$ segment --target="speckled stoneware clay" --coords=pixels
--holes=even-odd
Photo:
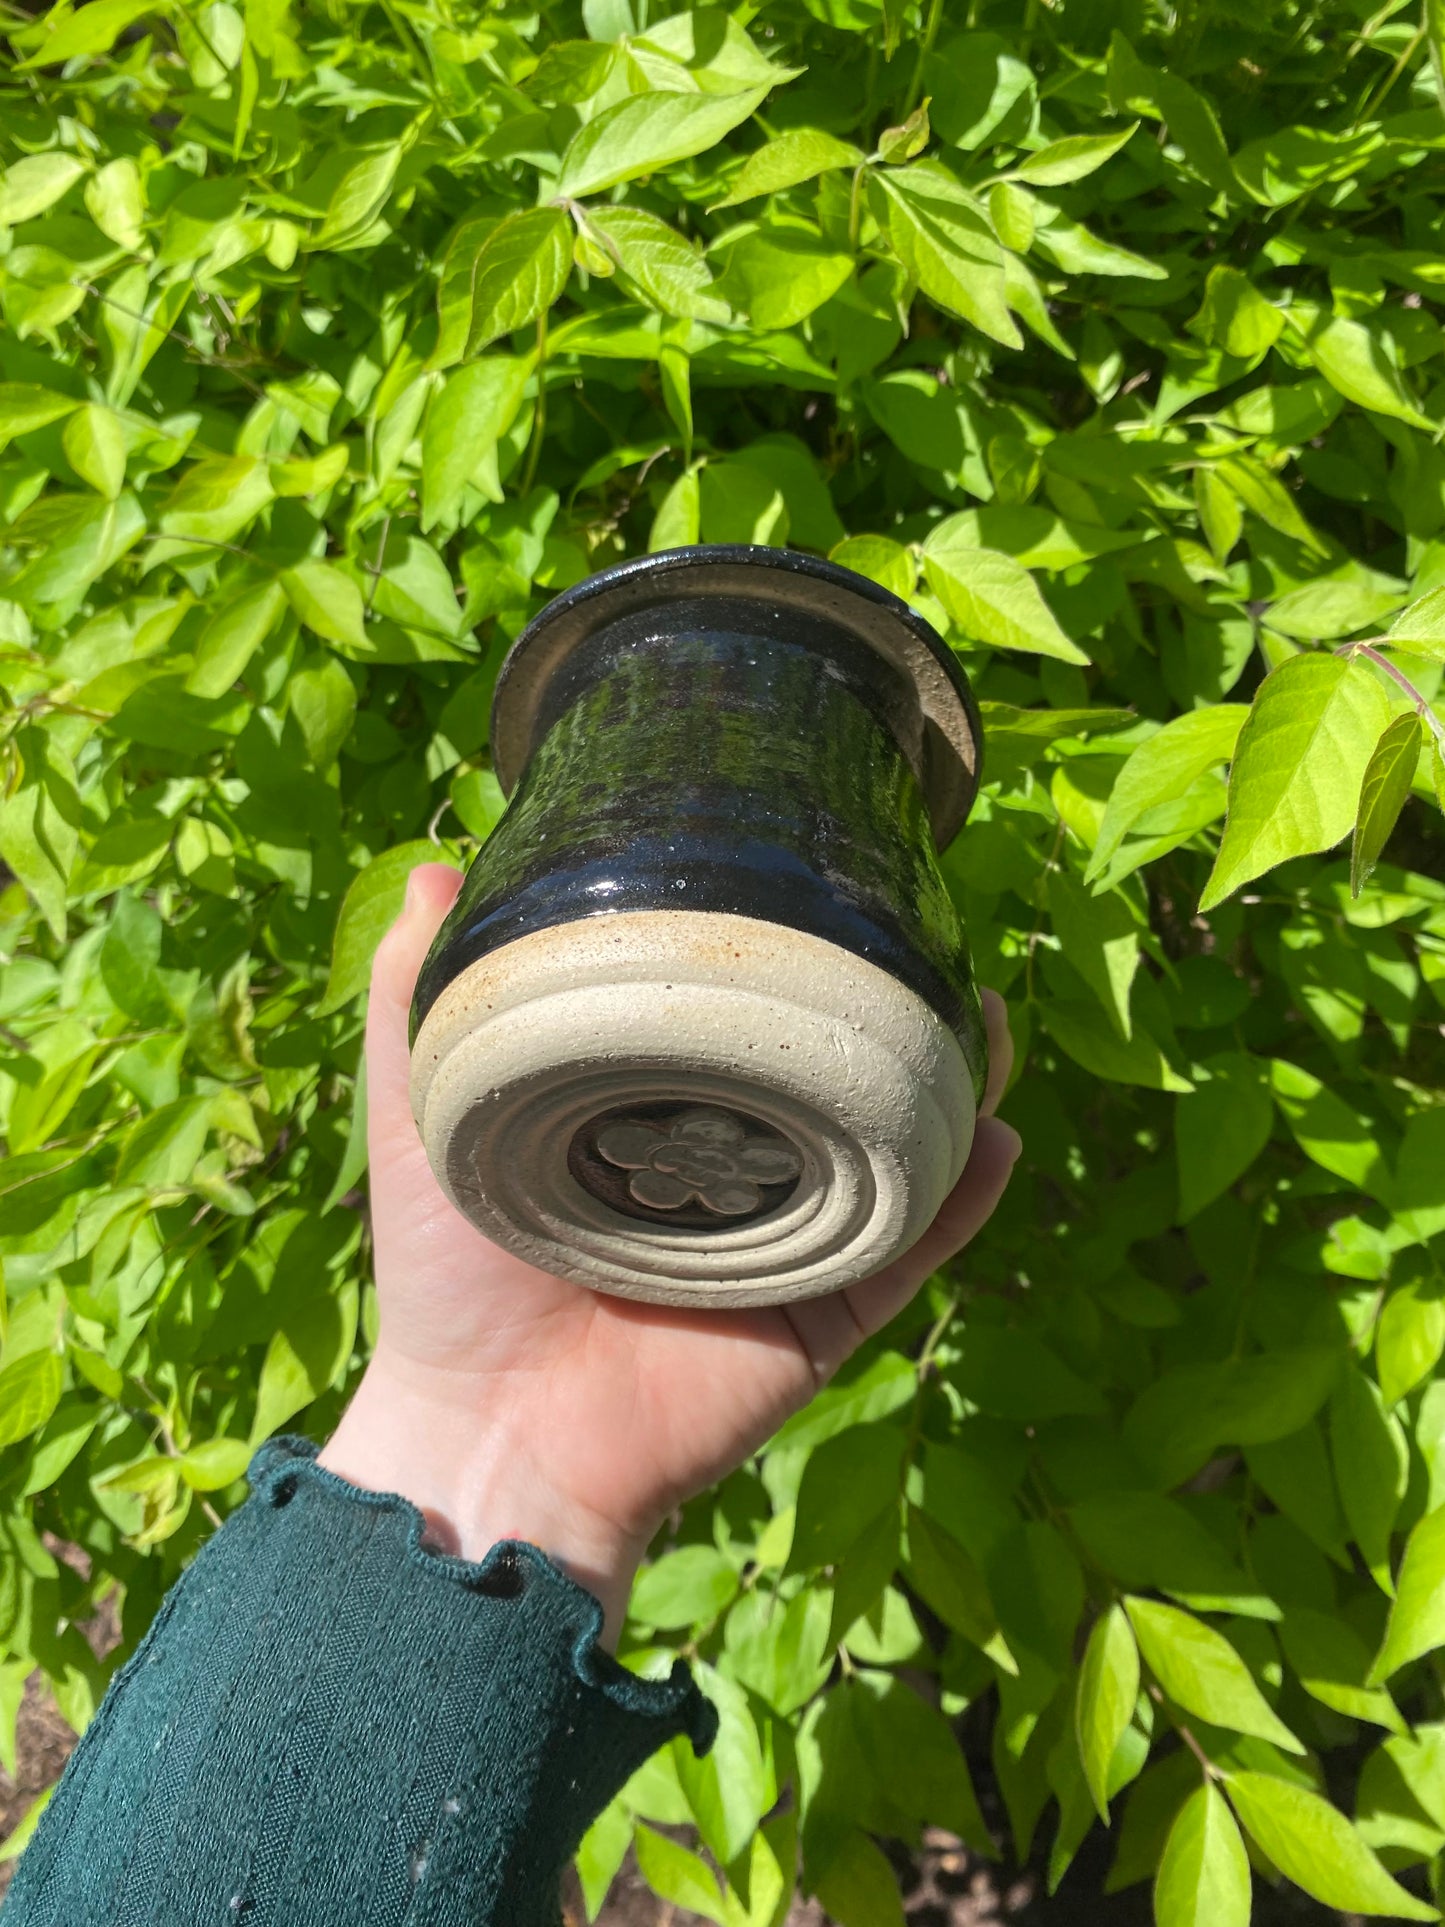
[[[844,569],[789,550],[702,546],[648,557],[593,576],[550,603],[514,646],[499,677],[492,718],[493,759],[511,806],[477,858],[421,972],[413,1005],[412,1102],[427,1154],[449,1199],[491,1238],[540,1267],[622,1296],[680,1305],[767,1305],[823,1294],[875,1272],[917,1240],[964,1167],[986,1069],[984,1033],[963,934],[935,855],[962,825],[978,783],[981,730],[963,672],[933,630],[891,593]]]

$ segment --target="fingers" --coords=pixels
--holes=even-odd
[[[976,1236],[999,1203],[1023,1144],[1016,1130],[995,1118],[980,1117],[965,1171],[927,1232],[909,1251],[878,1275],[829,1298],[811,1301],[792,1310],[791,1320],[819,1380],[832,1375],[858,1345],[898,1314],[928,1277]]]
[[[369,1124],[373,1146],[402,1126],[414,1138],[409,1099],[408,1013],[416,980],[428,950],[462,883],[461,873],[441,863],[421,865],[410,873],[403,912],[381,941],[373,963],[366,1032]]]
[[[1014,1059],[1014,1049],[1004,1001],[998,993],[986,988],[981,994],[988,1041],[989,1067],[986,1087],[980,1110],[982,1116],[993,1116],[1007,1087]]]

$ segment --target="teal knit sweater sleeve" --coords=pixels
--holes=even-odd
[[[587,1825],[651,1751],[680,1733],[704,1751],[716,1720],[680,1663],[665,1683],[636,1678],[598,1647],[602,1608],[531,1545],[504,1542],[475,1564],[426,1550],[421,1515],[406,1499],[356,1488],[317,1465],[315,1445],[293,1436],[268,1442],[251,1463],[251,1495],[206,1545],[171,1591],[134,1657],[118,1672],[18,1866],[2,1927],[468,1927],[557,1927],[559,1876]]]

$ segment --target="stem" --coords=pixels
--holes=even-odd
[[[942,18],[943,10],[943,0],[931,0],[925,28],[919,46],[913,77],[906,97],[903,118],[907,118],[917,107],[922,91],[925,62],[934,45]]]
[[[182,1456],[161,1412],[157,1411],[152,1414],[158,1427],[159,1439],[164,1456],[178,1461]],[[193,1491],[193,1496],[198,1506],[213,1528],[218,1529],[223,1522],[218,1511],[205,1496]],[[160,1407],[160,1401],[138,1374],[133,1374],[134,1381],[155,1406]]]
[[[1371,94],[1362,103],[1355,116],[1355,126],[1365,121],[1376,112],[1426,38],[1426,28],[1422,25],[1401,52],[1383,83]]]
[[[1175,1729],[1182,1741],[1194,1755],[1208,1780],[1217,1777],[1216,1768],[1193,1735],[1188,1726],[1181,1722],[1173,1721]],[[1162,1691],[1157,1685],[1151,1684],[1147,1690],[1150,1698],[1167,1712]]]
[[[866,168],[866,163],[858,165],[854,173],[850,198],[849,219],[849,245],[851,250],[857,250],[861,218],[861,187]]]
[[[1409,699],[1421,719],[1432,732],[1441,750],[1445,754],[1445,726],[1435,714],[1431,706],[1409,678],[1371,643],[1348,644],[1339,653],[1367,657],[1395,681]]]
[[[547,345],[547,314],[545,308],[537,319],[537,394],[531,442],[520,491],[523,497],[529,493],[533,485],[539,463],[546,419],[545,382],[545,369]]]

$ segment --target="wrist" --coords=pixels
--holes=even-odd
[[[319,1462],[336,1475],[368,1490],[397,1492],[417,1506],[426,1520],[428,1544],[471,1561],[480,1560],[497,1542],[516,1538],[535,1545],[603,1604],[606,1645],[616,1645],[633,1576],[648,1541],[574,1501],[546,1476],[529,1439],[524,1416],[508,1404],[502,1383],[461,1372],[446,1372],[377,1350],[338,1427],[319,1455]]]

